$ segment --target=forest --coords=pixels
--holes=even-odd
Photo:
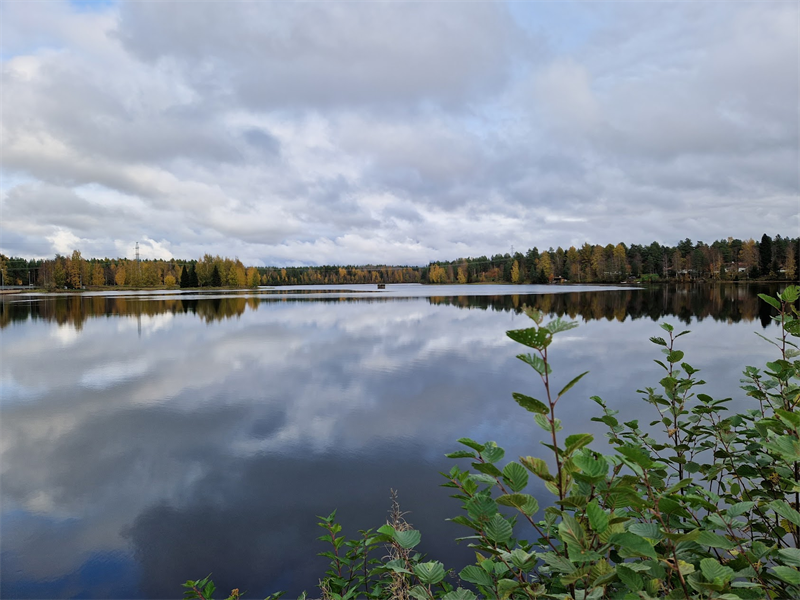
[[[602,245],[585,243],[579,248],[574,247],[540,250],[535,246],[527,251],[432,262],[425,266],[392,266],[386,265],[273,267],[245,266],[240,260],[206,254],[198,260],[137,260],[125,258],[83,258],[78,249],[69,256],[57,255],[52,259],[30,259],[0,255],[0,274],[3,286],[31,286],[48,289],[125,288],[246,288],[250,287],[313,284],[416,283],[444,284],[449,283],[615,283],[633,281],[797,280],[797,261],[800,256],[800,238],[764,235],[758,240],[729,238],[708,243],[686,239],[672,247],[653,242],[649,245],[632,244]]]

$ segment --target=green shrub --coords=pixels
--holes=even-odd
[[[612,452],[605,455],[591,448],[592,434],[575,434],[562,439],[556,408],[563,397],[586,372],[574,377],[557,394],[548,349],[555,336],[578,325],[557,319],[546,324],[538,311],[526,310],[534,326],[506,334],[531,350],[517,357],[531,367],[543,383],[541,399],[515,392],[514,399],[546,433],[550,462],[532,455],[504,463],[505,452],[499,444],[460,438],[463,448],[447,456],[470,461],[469,470],[455,466],[444,475],[462,512],[451,520],[465,527],[466,540],[475,551],[476,562],[456,573],[414,551],[422,536],[404,521],[395,501],[390,522],[348,541],[333,514],[320,520],[330,565],[319,586],[323,598],[339,600],[358,598],[472,599],[477,598],[546,598],[584,600],[643,598],[743,599],[800,597],[800,366],[798,346],[789,339],[800,337],[797,303],[800,289],[794,285],[775,297],[759,296],[778,311],[779,338],[767,341],[776,346],[778,358],[761,370],[748,366],[742,385],[755,407],[732,415],[727,406],[731,399],[714,399],[695,390],[704,383],[675,344],[687,331],[676,333],[672,325],[662,324],[666,336],[650,338],[665,355],[655,362],[665,371],[657,387],[640,390],[655,415],[650,423],[624,422],[597,396],[601,416],[592,419],[607,425]],[[526,491],[531,476],[540,479],[553,498],[545,509]],[[186,598],[209,598],[207,580],[186,583]]]

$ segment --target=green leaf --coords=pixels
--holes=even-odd
[[[775,500],[769,504],[769,507],[773,509],[777,514],[785,518],[796,526],[800,526],[800,513],[791,507],[789,504],[782,500]]]
[[[557,318],[552,321],[546,324],[544,327],[553,334],[559,333],[561,332],[570,330],[578,327],[578,323],[573,321],[564,321],[559,318]]]
[[[586,507],[586,513],[592,530],[599,534],[602,533],[608,529],[609,523],[609,516],[598,504],[596,500],[592,500]]]
[[[565,441],[565,454],[569,455],[581,448],[587,445],[593,441],[593,435],[586,433],[576,434],[568,436]]]
[[[559,398],[565,394],[568,391],[586,375],[590,371],[586,371],[573,378],[558,394]]]
[[[445,577],[445,570],[441,562],[434,561],[424,563],[420,563],[414,566],[414,572],[422,584],[427,585],[434,585],[440,582]]]
[[[476,600],[476,595],[471,591],[460,587],[456,590],[454,590],[447,593],[442,597],[442,600]]]
[[[534,414],[534,420],[543,430],[547,432],[551,432],[551,424],[547,419],[545,415],[539,414]]]
[[[629,532],[642,537],[656,541],[663,539],[664,537],[657,523],[633,523],[628,528]]]
[[[454,459],[463,458],[476,458],[476,453],[464,450],[460,450],[451,453],[445,454],[446,458]]]
[[[514,493],[516,494],[509,494],[498,497],[496,501],[497,503],[502,505],[516,508],[526,515],[531,516],[537,512],[539,508],[538,501],[532,496],[525,494]]]
[[[793,585],[800,585],[800,571],[792,567],[782,566],[773,566],[773,571],[777,577],[784,581]]]
[[[516,357],[529,365],[541,375],[552,373],[552,368],[548,365],[546,365],[543,359],[539,355],[521,354]]]
[[[520,585],[519,581],[508,579],[503,579],[498,582],[497,588],[499,593],[498,598],[500,600],[504,600],[510,597],[511,595]]]
[[[679,350],[673,350],[667,354],[666,358],[668,362],[672,364],[680,362],[684,356],[684,352]]]
[[[393,536],[395,540],[402,548],[407,549],[413,548],[421,542],[421,531],[410,529],[412,530],[400,531],[395,531]]]
[[[511,524],[500,514],[495,514],[490,521],[486,523],[484,530],[488,538],[497,543],[506,543],[511,537],[513,532]]]
[[[785,302],[789,303],[793,303],[800,299],[800,286],[794,285],[790,285],[792,286],[787,286],[781,294],[779,294],[779,298]]]
[[[796,548],[784,548],[778,550],[778,554],[784,563],[791,566],[800,567],[800,549]]]
[[[659,337],[650,337],[649,340],[655,344],[666,347],[667,345],[666,341],[663,338]]]
[[[528,553],[518,547],[511,552],[511,560],[513,565],[524,571],[530,571],[536,564],[538,559],[534,552]]]
[[[480,454],[483,459],[489,463],[493,463],[496,462],[504,457],[505,453],[504,449],[498,446],[493,442],[487,442],[484,447]]]
[[[604,457],[600,454],[596,459],[589,450],[583,450],[575,455],[572,460],[575,465],[586,475],[590,477],[605,477],[608,471],[608,464]]]
[[[498,478],[502,476],[502,472],[494,465],[490,463],[481,463],[475,462],[471,464],[476,470],[489,476]]]
[[[696,541],[701,545],[715,548],[719,548],[728,550],[736,547],[736,544],[723,536],[717,534],[706,530],[702,530]]]
[[[534,398],[515,392],[511,395],[517,403],[523,408],[531,412],[539,414],[545,414],[549,413],[549,408],[542,402]]]
[[[722,584],[726,583],[732,579],[734,575],[734,571],[729,567],[721,565],[716,559],[710,558],[705,558],[700,561],[701,571],[704,577],[710,582],[716,582],[718,579]]]
[[[750,501],[746,501],[744,502],[740,502],[733,505],[728,508],[727,513],[729,517],[735,517],[740,516],[749,511],[755,504],[754,502]]]
[[[535,328],[526,328],[528,329],[513,330],[507,331],[506,335],[513,340],[524,345],[538,350],[542,350],[551,344],[552,334],[545,329]]]
[[[465,502],[464,504],[470,517],[474,520],[485,520],[490,518],[497,513],[497,507],[495,501],[487,494],[478,494]]]
[[[520,457],[519,462],[526,468],[545,481],[554,481],[554,477],[550,473],[546,462],[542,459],[535,457],[527,456],[529,457]]]
[[[663,329],[668,332],[673,332],[675,328],[671,325],[667,323],[661,323],[659,326]]]
[[[416,585],[408,590],[408,594],[417,600],[429,600],[430,597],[427,591],[422,585]]]
[[[542,555],[541,557],[546,564],[554,571],[567,574],[575,572],[577,568],[570,560],[553,552],[549,552]]]
[[[460,580],[485,587],[491,587],[493,584],[493,579],[483,568],[473,565],[469,565],[462,570],[459,574]]]
[[[781,311],[781,305],[780,301],[768,295],[759,293],[758,297],[775,308]]]
[[[585,537],[585,533],[580,523],[573,516],[568,513],[564,513],[562,516],[562,520],[558,527],[561,539],[568,543],[573,544],[579,547],[582,547]]]
[[[620,550],[629,556],[641,556],[658,559],[652,545],[645,539],[639,536],[629,532],[613,534],[609,541],[613,544],[618,546]]]
[[[508,485],[512,491],[517,492],[525,488],[528,482],[528,473],[524,467],[521,464],[514,462],[507,464],[503,470],[502,475],[504,480]]]
[[[462,444],[467,446],[478,452],[480,452],[484,449],[484,445],[480,444],[477,442],[469,438],[461,438],[456,441]]]
[[[639,574],[635,572],[624,564],[621,564],[616,566],[616,573],[621,582],[627,586],[631,591],[636,592],[643,590],[644,586],[644,582]]]

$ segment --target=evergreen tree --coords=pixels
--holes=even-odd
[[[194,265],[191,265],[189,272],[188,279],[188,287],[193,288],[199,287],[199,283],[197,273]]]
[[[211,280],[210,285],[213,287],[221,287],[222,283],[220,274],[217,265],[214,266],[211,276]]]
[[[180,278],[180,288],[186,288],[190,287],[189,282],[189,273],[190,267],[185,266],[182,271]]]
[[[759,260],[760,274],[763,276],[769,275],[770,271],[772,259],[772,238],[765,233],[761,239],[759,250],[760,255]]]

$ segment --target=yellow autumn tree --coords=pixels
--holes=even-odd
[[[519,283],[520,277],[520,270],[518,261],[514,260],[512,265],[511,272],[511,281],[515,284]]]

